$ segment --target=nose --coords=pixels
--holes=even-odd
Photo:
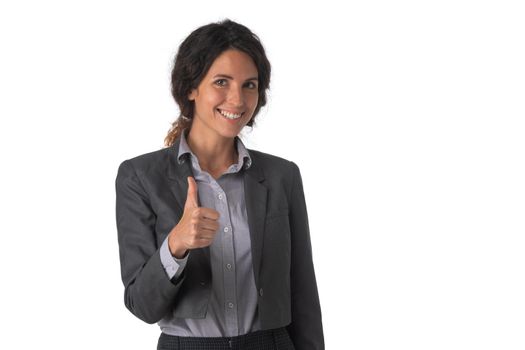
[[[244,106],[244,97],[242,89],[242,86],[238,86],[237,84],[231,84],[231,87],[228,92],[227,100],[229,104],[233,107],[239,108]]]

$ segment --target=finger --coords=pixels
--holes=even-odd
[[[201,240],[196,241],[195,248],[203,248],[211,246],[211,244],[214,242],[212,241],[203,239]]]
[[[209,235],[203,234],[196,237],[195,238],[196,240],[201,241],[207,241],[212,242],[215,236],[213,235]]]
[[[197,227],[197,231],[199,232],[203,231],[206,233],[211,233],[215,234],[218,229],[219,229],[219,225],[214,221],[206,220],[208,221],[202,221]]]
[[[201,236],[196,236],[191,239],[187,244],[190,249],[198,248],[199,247],[206,246],[210,245],[213,241],[213,237],[212,237],[205,235],[199,235]]]
[[[218,220],[220,218],[220,214],[219,212],[215,210],[210,208],[200,207],[196,217],[215,221]]]
[[[197,208],[198,206],[198,188],[196,183],[193,177],[188,177],[188,189],[187,196],[185,204],[185,209],[188,208]]]

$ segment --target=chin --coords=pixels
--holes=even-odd
[[[239,131],[235,131],[227,130],[229,131],[224,131],[220,133],[221,135],[222,136],[226,138],[235,138],[240,133],[240,129]]]
[[[234,126],[228,125],[217,129],[218,133],[222,136],[228,138],[233,138],[239,135],[240,133],[243,129],[245,125],[246,124],[241,124],[243,125],[238,125]]]

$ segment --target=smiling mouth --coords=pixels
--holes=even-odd
[[[228,112],[222,110],[217,108],[217,111],[223,116],[228,119],[233,120],[241,118],[244,114],[244,112],[240,113],[241,114],[236,114]]]

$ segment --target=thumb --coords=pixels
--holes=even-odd
[[[198,206],[198,188],[196,183],[193,177],[188,177],[188,187],[187,198],[185,204],[185,208],[197,208]]]

